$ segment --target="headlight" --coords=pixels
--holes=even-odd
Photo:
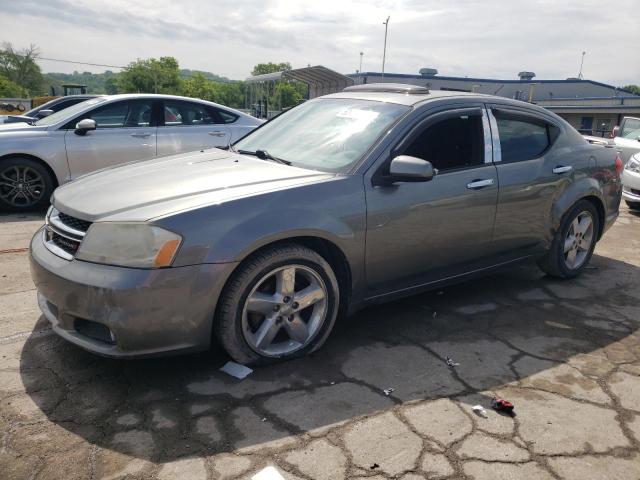
[[[635,156],[628,161],[628,162],[624,168],[628,170],[636,173],[640,173],[640,159],[639,159]]]
[[[77,259],[97,263],[129,267],[148,268],[157,268],[170,266],[176,254],[182,240],[181,236],[161,228],[143,223],[124,223],[96,222],[91,225],[84,238],[75,256]]]

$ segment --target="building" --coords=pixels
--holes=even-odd
[[[423,68],[417,75],[390,73],[366,72],[347,75],[353,78],[356,84],[389,82],[421,85],[432,89],[490,94],[536,103],[558,114],[583,133],[593,135],[607,135],[615,125],[619,124],[623,116],[640,116],[640,97],[620,88],[591,80],[572,78],[564,80],[535,80],[535,73],[524,71],[518,74],[518,79],[507,80],[480,78],[439,76],[437,69]]]

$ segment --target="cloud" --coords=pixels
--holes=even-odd
[[[444,75],[514,78],[519,70],[533,70],[542,78],[563,78],[577,75],[581,52],[586,49],[584,72],[587,78],[614,84],[640,83],[640,62],[635,61],[640,36],[634,16],[619,13],[635,11],[635,0],[620,0],[614,9],[604,9],[594,0],[539,1],[407,0],[326,0],[322,2],[275,0],[238,0],[231,2],[148,0],[129,1],[61,0],[11,2],[0,0],[4,37],[19,47],[33,42],[41,48],[43,56],[112,64],[125,64],[138,58],[174,55],[183,67],[210,71],[233,78],[245,78],[255,63],[267,61],[290,61],[295,68],[318,63],[348,74],[358,68],[360,51],[364,51],[363,70],[380,71],[385,18],[390,15],[386,71],[412,74],[424,66],[435,67]],[[79,68],[62,64],[42,63],[47,71]]]

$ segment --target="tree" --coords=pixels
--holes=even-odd
[[[192,75],[187,79],[182,82],[182,93],[184,96],[204,99],[210,101],[219,102],[221,96],[219,86],[219,84],[207,79],[202,73],[198,72]]]
[[[290,62],[274,63],[270,62],[268,63],[262,63],[255,65],[251,73],[253,75],[258,75],[278,72],[283,71],[287,71],[292,69]]]
[[[181,89],[181,82],[178,61],[173,57],[161,57],[158,59],[152,58],[143,60],[141,59],[131,63],[119,74],[117,84],[119,92],[126,93],[153,93],[178,94]]]
[[[636,95],[640,95],[640,85],[627,85],[623,87],[621,87],[625,90],[627,90]]]
[[[105,79],[104,84],[104,92],[110,95],[119,93],[118,92],[118,80],[117,76],[114,75],[109,77]]]
[[[300,103],[304,98],[293,83],[281,81],[276,84],[275,92],[271,101],[273,106],[278,106],[282,109],[294,106]]]
[[[24,88],[8,79],[4,76],[0,74],[0,97],[19,98],[27,97],[27,93]]]
[[[39,49],[33,44],[27,48],[20,50],[15,50],[11,43],[4,43],[2,49],[0,49],[0,73],[10,81],[20,86],[26,91],[28,95],[38,95],[43,93],[43,77],[40,68],[35,61],[39,55]]]

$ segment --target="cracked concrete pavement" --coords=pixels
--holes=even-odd
[[[310,357],[259,369],[240,382],[217,371],[228,360],[222,352],[142,361],[114,361],[91,355],[57,338],[40,315],[28,269],[28,239],[42,221],[42,216],[0,216],[0,476],[4,479],[248,479],[266,466],[274,466],[285,479],[395,478],[408,480],[429,478],[508,479],[639,479],[640,471],[640,216],[622,207],[621,217],[597,248],[590,268],[578,280],[558,281],[544,277],[535,266],[524,265],[477,280],[365,310],[339,324],[324,348]],[[495,395],[513,401],[517,416],[500,415],[489,407]],[[487,419],[473,413],[471,408],[478,403],[487,409]],[[445,357],[451,357],[459,366],[447,366]]]

